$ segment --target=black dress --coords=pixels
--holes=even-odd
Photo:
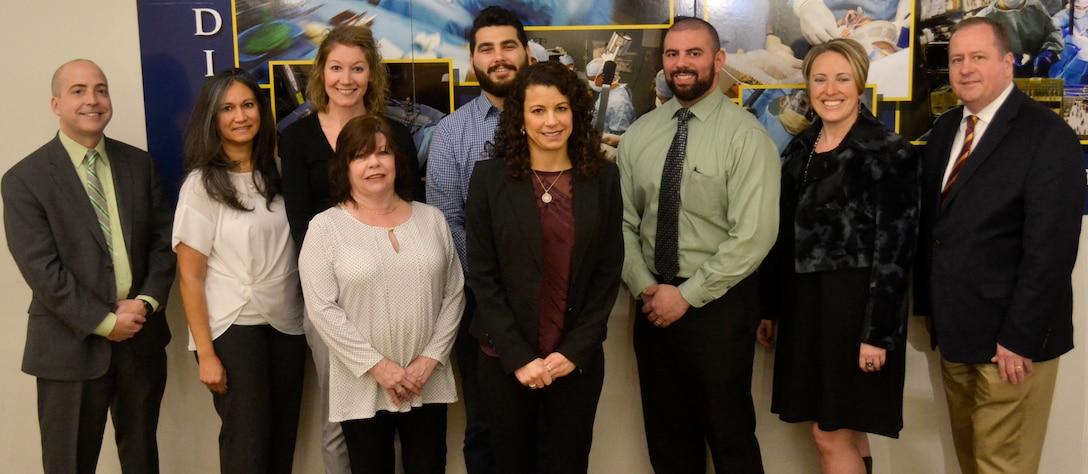
[[[909,188],[906,193],[907,209],[905,213],[894,203],[884,207],[874,189],[892,186],[871,178],[883,174],[870,171],[887,168],[875,159],[873,149],[860,153],[848,148],[865,146],[846,142],[864,137],[868,120],[859,120],[862,131],[855,128],[838,149],[817,155],[810,152],[817,131],[808,130],[797,138],[808,142],[801,146],[796,142],[787,148],[783,173],[779,238],[761,270],[762,291],[768,319],[778,319],[771,411],[787,422],[817,422],[823,431],[848,429],[896,438],[903,426],[902,409],[905,366],[904,323],[899,323],[899,313],[905,313],[905,273],[909,273],[909,254],[902,284],[883,285],[886,276],[873,271],[879,266],[885,273],[896,258],[881,258],[882,249],[877,241],[881,226],[905,225],[881,223],[874,216],[884,211],[904,215],[898,219],[912,227],[915,218]],[[862,341],[886,349],[886,363],[879,372],[865,373],[859,367],[859,352]],[[882,286],[895,286],[893,300],[903,301],[902,311],[873,311],[874,300],[888,294],[873,289]],[[916,186],[916,177],[894,185]],[[911,248],[912,239],[897,248]],[[891,326],[890,335],[880,328]]]

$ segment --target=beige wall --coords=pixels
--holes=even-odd
[[[0,155],[0,170],[5,170],[53,136],[58,122],[49,109],[48,83],[54,69],[69,58],[84,57],[97,61],[110,78],[115,114],[108,135],[144,148],[146,141],[135,1],[84,2],[75,0],[7,1],[5,29],[0,30],[0,46],[5,70],[0,76],[7,106],[0,118],[4,150]],[[31,295],[7,252],[0,250],[0,299],[7,308],[7,315],[0,319],[0,465],[5,472],[41,473],[34,379],[19,371],[26,324],[25,310]],[[929,352],[923,327],[912,320],[905,399],[906,426],[899,440],[872,439],[878,473],[956,472],[934,353]],[[216,439],[218,424],[209,395],[197,379],[195,362],[185,350],[185,325],[176,291],[168,310],[175,341],[169,346],[170,372],[159,431],[163,473],[215,472],[217,464]],[[599,409],[591,468],[594,473],[650,473],[642,433],[637,377],[631,347],[631,319],[629,302],[622,298],[615,309],[606,346],[608,363],[606,382]],[[1042,468],[1042,473],[1088,473],[1085,381],[1088,370],[1084,324],[1086,279],[1083,251],[1075,276],[1078,350],[1063,358]],[[753,387],[759,415],[759,436],[768,473],[818,473],[816,456],[806,426],[784,424],[768,413],[773,355],[760,349],[757,353]],[[295,472],[319,473],[318,435],[311,378],[307,391]],[[464,421],[458,405],[450,411],[449,472],[462,473],[459,434]],[[107,440],[100,463],[101,473],[120,473],[113,444]]]

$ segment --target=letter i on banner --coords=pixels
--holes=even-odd
[[[216,10],[205,8],[194,8],[193,11],[195,15],[195,27],[196,31],[194,36],[211,36],[217,34],[220,30],[222,26],[222,19],[220,15]],[[202,50],[205,54],[206,70],[206,77],[210,77],[214,75],[214,69],[213,62],[214,50]],[[212,20],[214,20],[214,27],[209,31],[205,30],[204,19],[205,14],[211,15]]]

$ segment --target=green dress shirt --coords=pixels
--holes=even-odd
[[[688,123],[689,131],[681,186],[678,231],[679,277],[688,279],[678,288],[689,305],[700,307],[718,298],[755,271],[774,243],[778,227],[780,183],[780,162],[776,147],[766,131],[753,116],[726,98],[716,89],[689,109],[695,115]],[[625,257],[622,279],[636,297],[656,282],[654,260],[658,199],[662,168],[678,123],[674,115],[681,106],[675,98],[638,119],[629,129],[619,146],[617,163],[620,169],[623,198],[623,230]]]
[[[132,272],[123,233],[114,186],[111,166],[103,138],[94,148],[99,154],[99,179],[102,185],[110,218],[111,241],[113,252],[112,256],[118,300],[127,299],[132,285]],[[60,131],[59,137],[62,144],[69,155],[84,189],[87,187],[87,173],[84,161],[88,149],[77,143]],[[94,334],[105,337],[111,333],[116,323],[116,314],[110,311],[95,330]],[[148,302],[157,310],[159,303],[154,298],[140,294],[137,298]]]

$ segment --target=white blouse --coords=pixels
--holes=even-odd
[[[264,197],[259,194],[253,184],[252,173],[229,173],[240,201],[253,211],[243,212],[213,200],[206,191],[199,170],[189,174],[181,187],[173,225],[172,246],[175,250],[179,243],[184,243],[207,257],[207,270],[204,287],[206,295],[212,338],[219,338],[232,324],[245,325],[270,324],[280,332],[293,335],[302,334],[302,304],[295,249],[289,228],[282,196],[276,196],[269,211]],[[190,333],[188,349],[192,351],[197,349]]]
[[[317,215],[310,223],[299,261],[307,315],[329,348],[329,422],[372,418],[377,411],[405,412],[424,403],[452,403],[458,399],[449,357],[464,307],[463,293],[464,277],[448,226],[440,210],[424,204],[412,203],[412,216],[394,230],[401,251],[394,251],[387,228],[364,225],[342,207],[335,206]],[[398,405],[392,404],[387,393],[368,371],[383,358],[404,367],[420,355],[440,362],[423,388],[423,396]]]

